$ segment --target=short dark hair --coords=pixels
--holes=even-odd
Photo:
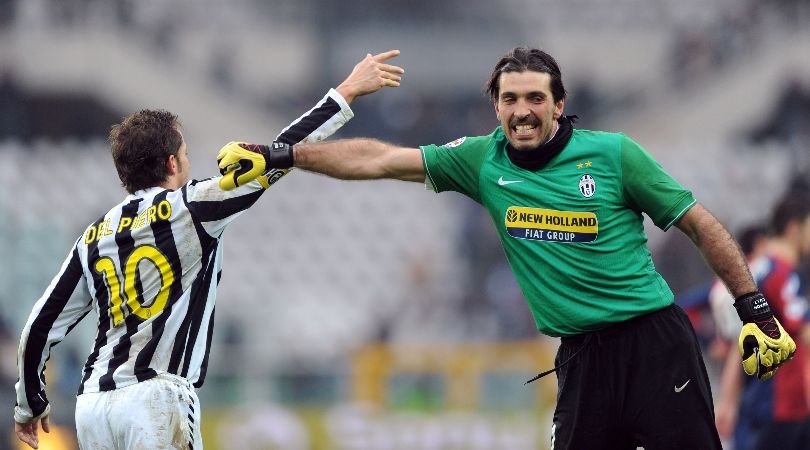
[[[789,191],[777,204],[773,211],[771,219],[771,228],[773,233],[780,235],[784,233],[789,223],[793,221],[804,221],[810,214],[810,196],[801,192]]]
[[[182,143],[182,136],[178,129],[180,124],[176,115],[164,110],[141,110],[124,118],[122,122],[113,126],[109,135],[113,160],[123,187],[130,193],[143,189],[159,185],[165,181],[169,175],[166,161],[170,155],[177,155]]]
[[[499,83],[501,74],[508,72],[517,72],[532,71],[549,74],[551,78],[551,92],[555,103],[566,98],[566,92],[562,80],[561,71],[555,59],[547,53],[536,48],[520,47],[515,47],[502,57],[495,66],[491,75],[484,88],[485,92],[493,102],[497,102],[500,88]]]

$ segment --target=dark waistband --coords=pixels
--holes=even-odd
[[[638,327],[640,323],[648,320],[654,317],[665,314],[677,306],[673,304],[659,310],[641,315],[625,321],[610,325],[602,329],[590,332],[574,335],[561,337],[561,345],[572,345],[576,346],[585,342],[589,339],[595,339],[599,340],[612,338],[623,334]]]

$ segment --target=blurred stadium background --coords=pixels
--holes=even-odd
[[[623,131],[641,143],[732,230],[767,218],[772,203],[786,188],[806,186],[810,157],[810,3],[805,0],[479,0],[346,0],[339,2],[308,0],[138,0],[0,0],[0,382],[0,401],[11,415],[17,339],[28,313],[84,227],[123,196],[104,140],[111,124],[140,108],[165,108],[181,116],[196,179],[217,174],[213,156],[223,143],[236,139],[266,142],[340,81],[363,55],[399,47],[403,54],[394,61],[406,69],[403,87],[356,100],[356,117],[338,136],[371,136],[409,145],[447,142],[464,135],[487,134],[497,123],[481,87],[496,60],[512,46],[526,44],[543,48],[559,59],[570,95],[565,112],[580,115],[579,127]],[[483,210],[457,194],[434,195],[420,185],[394,182],[341,182],[298,171],[278,184],[226,234],[226,256],[208,378],[201,392],[206,449],[546,449],[555,391],[553,376],[525,387],[522,381],[551,366],[556,341],[538,336]],[[94,330],[91,318],[55,349],[48,372],[53,418],[63,434],[40,448],[71,448],[74,394]],[[656,262],[677,295],[709,278],[709,272],[682,235],[648,228]],[[15,448],[9,419],[0,448]]]

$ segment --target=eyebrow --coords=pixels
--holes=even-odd
[[[528,97],[538,96],[542,98],[546,98],[547,94],[542,91],[531,91],[525,94]],[[505,91],[500,94],[500,97],[516,97],[517,95],[516,93],[509,91]]]

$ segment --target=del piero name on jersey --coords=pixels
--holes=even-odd
[[[509,235],[515,238],[522,239],[553,242],[574,243],[591,242],[597,239],[598,233],[598,221],[595,213],[587,212],[562,211],[538,208],[515,206],[511,206],[505,211],[504,224]]]
[[[162,200],[156,205],[152,205],[134,217],[121,217],[116,224],[112,224],[112,218],[107,218],[95,225],[88,227],[84,234],[84,244],[90,244],[106,236],[120,233],[127,229],[131,230],[138,229],[156,222],[168,220],[171,218],[172,210],[171,203],[167,200]]]

